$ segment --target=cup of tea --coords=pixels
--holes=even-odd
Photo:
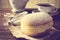
[[[13,12],[20,11],[24,11],[26,5],[29,0],[9,0],[10,6],[11,4],[12,10]]]
[[[38,10],[42,12],[46,12],[50,14],[52,17],[52,15],[56,15],[57,13],[57,8],[49,4],[37,4],[38,6]]]
[[[38,10],[40,11],[47,12],[51,12],[49,11],[56,9],[54,7],[48,4],[37,4],[38,6]]]

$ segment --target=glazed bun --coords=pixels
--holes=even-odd
[[[42,12],[36,12],[38,13],[29,14],[25,16],[21,19],[21,31],[27,35],[32,36],[36,36],[37,34],[45,32],[45,31],[50,29],[52,27],[53,23],[52,17],[46,13]]]

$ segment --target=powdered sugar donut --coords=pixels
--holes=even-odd
[[[21,19],[21,31],[27,35],[32,36],[34,36],[40,33],[45,32],[45,31],[50,29],[53,25],[53,21],[51,16],[44,12],[36,12],[38,13],[29,14],[25,16]]]

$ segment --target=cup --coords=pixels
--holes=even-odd
[[[23,11],[24,10],[26,5],[28,1],[29,0],[9,0],[10,4],[12,8],[13,13],[14,12],[19,11]]]
[[[38,6],[38,10],[40,11],[47,12],[51,12],[49,11],[56,9],[54,7],[48,4],[37,4]]]
[[[42,12],[46,12],[50,14],[52,16],[57,14],[57,8],[56,8],[53,6],[49,4],[37,4],[38,6],[38,10]]]

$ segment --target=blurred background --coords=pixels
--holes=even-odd
[[[53,5],[58,8],[60,8],[60,0],[29,0],[29,1],[26,6],[26,8],[37,8],[36,4],[41,3],[47,3]],[[0,8],[10,8],[9,1],[10,0],[0,0]]]

